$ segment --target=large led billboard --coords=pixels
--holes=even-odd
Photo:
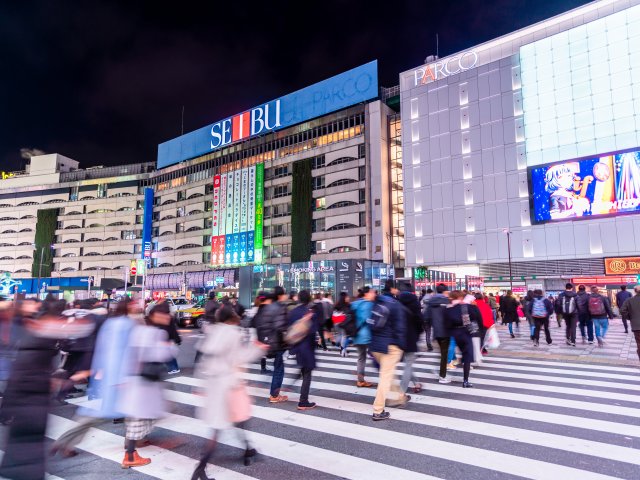
[[[378,94],[377,61],[373,61],[366,64],[238,114],[163,143],[158,146],[157,168],[163,168],[211,152],[236,142],[285,128],[376,98]]]
[[[640,213],[640,150],[608,154],[599,157],[573,160],[529,168],[529,186],[531,194],[531,206],[532,222],[538,223],[596,217],[601,216],[634,213]]]
[[[640,4],[604,17],[522,46],[519,53],[527,166],[533,166],[634,148],[640,145],[640,118],[637,114],[640,110]]]
[[[263,213],[264,165],[261,163],[236,170],[226,169],[215,175],[213,180],[212,235],[211,266],[238,265],[252,263],[260,263],[262,259],[263,238],[262,233]]]

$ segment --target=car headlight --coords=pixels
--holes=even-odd
[[[183,312],[182,314],[183,318],[190,318],[192,315],[192,313],[188,312]]]

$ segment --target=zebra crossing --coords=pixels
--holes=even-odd
[[[258,364],[249,366],[244,374],[255,403],[248,434],[261,455],[255,463],[245,468],[240,460],[240,440],[234,432],[225,432],[220,439],[220,448],[208,470],[209,476],[219,479],[334,479],[440,479],[465,480],[485,478],[553,480],[640,479],[640,368],[489,356],[470,376],[475,388],[462,390],[460,372],[452,371],[454,382],[448,385],[437,384],[438,353],[420,353],[415,370],[424,390],[414,395],[406,409],[389,409],[392,417],[388,422],[374,423],[370,418],[375,390],[355,387],[355,357],[341,357],[335,352],[318,352],[318,367],[313,374],[311,398],[319,407],[302,413],[295,410],[299,383],[294,359],[288,360],[284,386],[290,402],[274,406],[267,404],[270,376],[261,374]],[[151,464],[133,471],[122,471],[119,466],[123,453],[123,427],[109,423],[92,430],[80,446],[84,453],[72,459],[50,461],[48,473],[64,480],[87,478],[87,467],[109,478],[188,480],[210,432],[196,417],[196,409],[206,399],[199,394],[199,380],[188,374],[168,379],[167,395],[173,406],[171,414],[159,421],[150,438],[153,445],[139,449],[142,455],[153,458]],[[74,424],[72,406],[63,406],[52,412],[48,436],[54,439]],[[368,366],[368,378],[375,382],[375,371]]]

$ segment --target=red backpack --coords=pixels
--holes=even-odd
[[[606,315],[606,311],[602,297],[599,295],[594,295],[592,294],[589,299],[588,306],[589,313],[593,316],[602,316]]]

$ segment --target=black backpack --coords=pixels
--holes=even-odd
[[[372,332],[378,332],[382,331],[385,327],[388,321],[390,315],[390,311],[388,307],[381,301],[377,300],[374,305],[367,321],[371,328]]]
[[[345,316],[345,320],[337,325],[337,327],[343,330],[345,335],[351,337],[355,336],[358,333],[359,329],[357,326],[357,322],[356,317],[350,308],[347,312],[344,312]]]

